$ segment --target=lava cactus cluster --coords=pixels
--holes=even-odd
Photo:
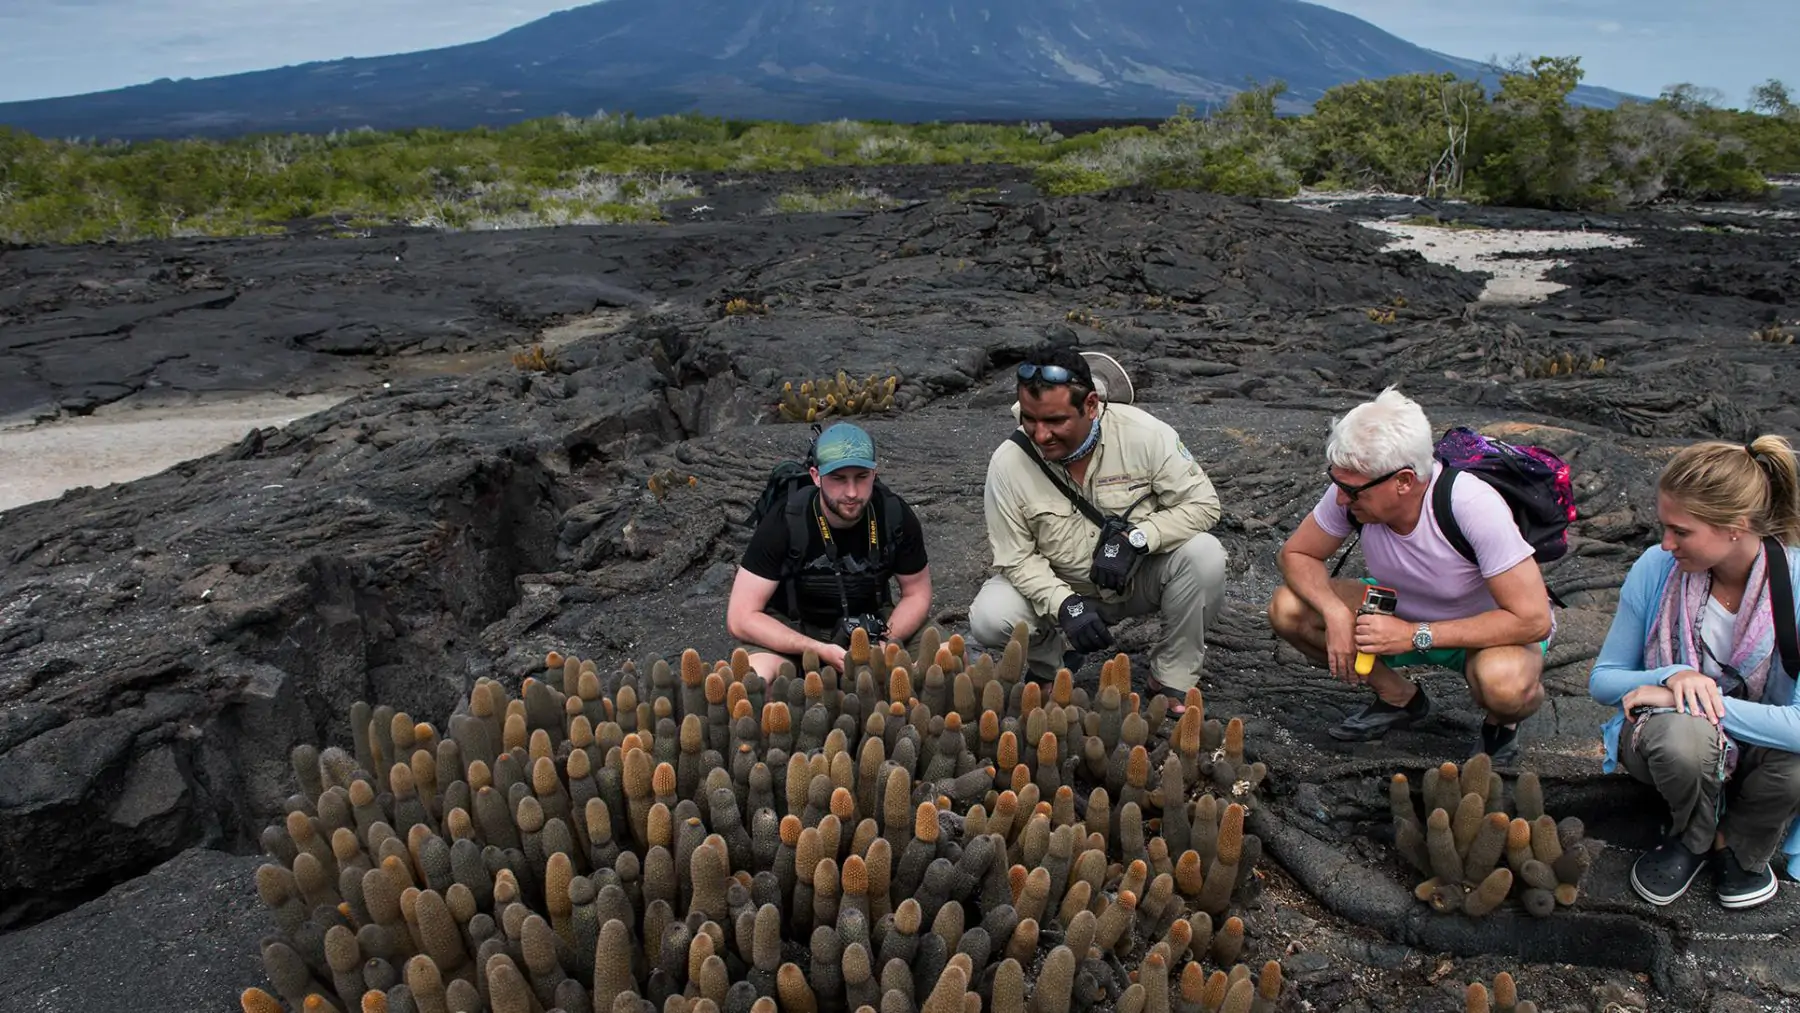
[[[1260,841],[1243,827],[1267,771],[1246,756],[1242,721],[1206,719],[1197,689],[1180,717],[1132,692],[1128,658],[1109,660],[1092,696],[1063,671],[1048,685],[1025,678],[1023,626],[996,658],[927,629],[919,658],[857,638],[844,674],[809,657],[764,684],[741,651],[710,666],[696,653],[608,670],[555,652],[515,689],[484,677],[440,728],[384,705],[354,704],[347,744],[294,750],[298,791],[265,833],[256,886],[277,927],[261,944],[268,985],[243,991],[246,1013],[277,1010],[457,1013],[1194,1013],[1270,1011],[1293,997],[1273,959],[1252,973],[1240,905],[1256,886]]]
[[[1558,822],[1545,813],[1540,781],[1534,772],[1523,772],[1513,785],[1511,813],[1507,812],[1504,785],[1487,754],[1477,754],[1460,769],[1449,761],[1425,772],[1421,795],[1426,818],[1421,821],[1408,778],[1397,772],[1390,781],[1389,801],[1395,828],[1395,849],[1425,879],[1415,887],[1415,895],[1438,912],[1484,917],[1512,897],[1532,916],[1549,917],[1557,907],[1573,905],[1599,843],[1586,838],[1582,820],[1571,815]]]

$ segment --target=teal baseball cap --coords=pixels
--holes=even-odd
[[[816,442],[814,460],[821,476],[845,467],[860,467],[873,470],[876,466],[874,442],[866,431],[851,423],[839,422],[822,431]]]

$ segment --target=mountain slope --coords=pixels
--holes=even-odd
[[[1481,65],[1420,48],[1351,15],[1295,0],[609,0],[553,14],[482,42],[392,56],[323,62],[200,80],[167,81],[81,96],[0,105],[0,123],[44,135],[138,137],[371,127],[493,125],[562,112],[585,116],[603,108],[649,115],[692,110],[733,117],[811,120],[841,117],[919,119],[1162,117],[1182,102],[1205,106],[1250,83],[1284,79],[1300,105],[1340,82],[1419,70],[1483,75]]]

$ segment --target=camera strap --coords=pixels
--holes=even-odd
[[[821,494],[815,493],[813,501],[813,511],[831,569],[840,602],[840,619],[847,619],[850,615],[850,605],[837,546],[820,505]],[[872,502],[867,505],[870,553],[872,560],[878,545],[878,530],[875,518],[875,508]]]

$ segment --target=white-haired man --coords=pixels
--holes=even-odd
[[[1343,741],[1373,740],[1430,714],[1425,689],[1396,671],[1409,666],[1434,665],[1462,671],[1476,705],[1486,712],[1479,748],[1503,764],[1517,760],[1517,724],[1541,706],[1543,659],[1553,627],[1549,597],[1531,544],[1521,534],[1506,500],[1489,484],[1469,475],[1451,486],[1451,511],[1478,562],[1470,562],[1449,542],[1431,508],[1433,487],[1444,472],[1434,455],[1433,433],[1426,415],[1416,403],[1391,387],[1334,422],[1326,447],[1328,490],[1283,547],[1278,557],[1285,583],[1271,598],[1267,612],[1275,632],[1340,680],[1368,683],[1376,698],[1328,732]],[[1333,580],[1325,563],[1359,524],[1368,579]],[[1397,599],[1394,615],[1358,613],[1367,585],[1393,588]],[[1366,678],[1355,671],[1358,653],[1375,656]]]

